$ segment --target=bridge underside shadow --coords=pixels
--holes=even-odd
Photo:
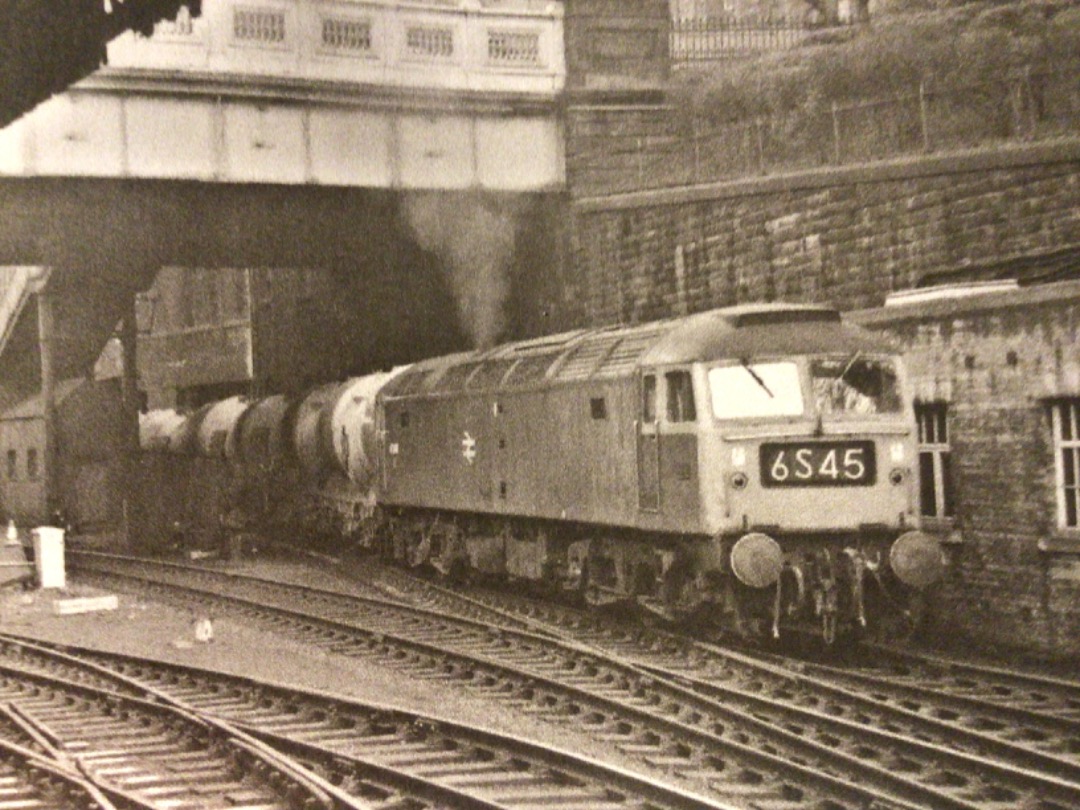
[[[237,185],[176,181],[51,178],[9,178],[0,180],[0,264],[32,264],[63,267],[88,267],[99,273],[110,267],[165,266],[233,267],[242,266],[332,266],[351,261],[359,250],[371,250],[399,227],[396,193],[388,190],[327,187]]]
[[[328,268],[350,279],[350,288],[363,290],[356,304],[371,321],[373,363],[399,362],[435,352],[464,348],[469,338],[456,324],[452,273],[439,272],[442,260],[411,228],[400,191],[333,187],[235,185],[169,181],[53,178],[0,179],[0,265],[36,265],[51,268],[47,289],[53,300],[55,337],[53,359],[57,379],[84,375],[91,368],[134,294],[150,287],[160,267],[237,268]],[[558,208],[549,194],[506,195],[523,225],[514,275],[524,292],[509,291],[513,327],[529,332],[543,328],[529,321],[543,308],[529,297],[550,277],[554,223]],[[30,305],[20,314],[0,352],[0,399],[9,401],[38,392],[41,380],[37,306]],[[465,193],[446,194],[451,212]]]

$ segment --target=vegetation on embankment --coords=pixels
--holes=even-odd
[[[749,60],[721,62],[676,71],[672,76],[671,97],[683,114],[717,122],[802,114],[813,117],[836,104],[844,105],[925,92],[956,94],[998,83],[1002,85],[1022,79],[1037,84],[1048,76],[1070,76],[1065,85],[1074,89],[1080,69],[1080,2],[1076,0],[1023,0],[1019,2],[934,2],[930,0],[884,0],[869,23],[848,28],[822,30],[808,36],[801,46]],[[1077,105],[1076,90],[1071,89],[1072,106]]]

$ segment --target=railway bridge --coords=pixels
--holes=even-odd
[[[623,11],[585,2],[568,29],[566,4],[549,0],[432,0],[423,3],[292,0],[145,3],[123,24],[116,19],[138,2],[128,0],[102,21],[71,21],[101,27],[107,64],[43,102],[40,86],[16,101],[30,110],[0,131],[0,267],[9,267],[0,297],[0,405],[6,407],[41,393],[46,425],[53,424],[57,383],[87,374],[119,323],[124,328],[126,401],[135,408],[135,298],[166,268],[324,268],[383,291],[367,295],[368,332],[379,335],[410,302],[384,306],[390,298],[403,298],[419,257],[446,251],[440,240],[468,241],[466,260],[488,260],[521,232],[551,232],[551,202],[565,192],[562,109],[568,85],[594,82],[628,67],[640,74],[618,86],[652,86],[666,63],[667,30],[654,17],[623,19]],[[519,253],[545,268],[556,253],[552,239]],[[25,38],[37,45],[67,40],[36,31]],[[55,448],[45,447],[43,468],[48,482]],[[446,236],[464,219],[473,225],[461,234]],[[577,59],[567,59],[567,43],[580,43]],[[483,273],[468,285],[491,286]],[[612,53],[635,54],[632,60],[611,59]],[[642,40],[653,59],[641,59]]]

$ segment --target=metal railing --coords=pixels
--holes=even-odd
[[[773,115],[727,122],[710,121],[702,110],[696,113],[670,107],[637,110],[638,122],[620,127],[622,134],[576,132],[566,159],[571,185],[589,195],[696,184],[832,166],[857,164],[919,154],[946,152],[1007,143],[1034,142],[1076,136],[1080,133],[1080,61],[1042,71],[1031,70],[962,87],[936,88],[926,82],[903,94],[846,103],[835,103]]]
[[[702,17],[702,18],[673,19],[670,50],[673,67],[677,67],[698,63],[735,59],[765,52],[787,49],[799,43],[818,27],[808,21],[766,18]]]

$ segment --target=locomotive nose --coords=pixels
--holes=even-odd
[[[892,571],[901,582],[911,587],[919,589],[927,587],[940,579],[945,572],[945,561],[939,543],[930,536],[918,531],[910,531],[903,534],[894,541],[889,553],[889,561]]]

